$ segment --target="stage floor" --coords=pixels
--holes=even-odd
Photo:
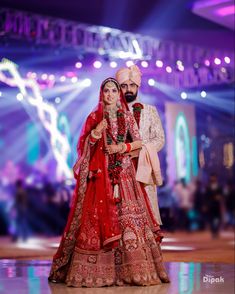
[[[234,268],[232,264],[199,263],[189,262],[191,263],[177,262],[166,263],[167,270],[171,279],[171,283],[147,287],[109,287],[92,289],[84,288],[72,288],[62,284],[56,284],[48,283],[47,279],[51,262],[46,260],[34,260],[30,261],[16,260],[0,260],[0,267],[1,274],[0,281],[0,293],[13,294],[68,294],[78,293],[81,294],[114,294],[118,293],[125,294],[153,294],[158,293],[156,294],[204,293],[217,293],[221,294],[226,293],[230,294],[234,293],[234,286],[233,282],[234,276]]]
[[[30,238],[27,243],[11,243],[9,238],[0,238],[0,293],[9,294],[64,294],[68,293],[105,294],[116,293],[127,294],[131,293],[151,294],[157,293],[161,294],[200,293],[215,293],[226,294],[234,293],[234,233],[230,231],[222,233],[219,239],[213,240],[208,232],[199,232],[188,234],[183,232],[179,232],[172,234],[167,234],[162,245],[164,260],[172,283],[148,287],[109,287],[95,289],[77,288],[70,288],[63,284],[54,284],[48,283],[47,279],[51,263],[51,259],[58,245],[59,238]]]

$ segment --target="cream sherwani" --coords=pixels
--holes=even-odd
[[[165,141],[165,136],[161,121],[156,107],[151,105],[145,104],[135,100],[134,102],[128,104],[130,110],[133,114],[133,105],[137,102],[141,103],[145,107],[141,110],[140,125],[139,132],[144,144],[149,143],[154,144],[156,152],[159,152],[163,148]],[[157,190],[155,185],[145,185],[145,189],[147,193],[153,210],[156,218],[160,225],[162,223],[160,216],[157,195]]]

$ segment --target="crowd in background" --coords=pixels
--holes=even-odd
[[[158,189],[158,198],[161,216],[163,224],[162,229],[171,232],[182,230],[190,232],[197,230],[210,230],[213,238],[219,237],[219,233],[221,229],[226,230],[234,227],[235,223],[234,184],[231,180],[221,185],[218,180],[216,174],[211,174],[208,181],[205,183],[199,180],[188,183],[183,179],[176,181],[172,187],[165,182]],[[74,187],[71,183],[69,186],[66,182],[52,183],[45,181],[39,185],[25,184],[23,180],[18,180],[13,184],[4,185],[0,182],[0,235],[10,235],[13,241],[21,240],[26,241],[28,237],[34,235],[57,236],[62,234],[68,215]]]

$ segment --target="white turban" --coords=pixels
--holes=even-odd
[[[141,74],[140,70],[137,65],[133,65],[131,66],[126,68],[122,68],[117,71],[116,76],[116,80],[120,83],[118,84],[122,84],[128,80],[130,80],[136,84],[136,85],[140,86],[141,82]]]

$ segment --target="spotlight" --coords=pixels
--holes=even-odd
[[[0,92],[0,97],[2,97],[2,92]]]
[[[206,66],[210,66],[210,62],[207,58],[204,62],[204,63]]]
[[[61,98],[60,97],[56,97],[55,99],[55,103],[58,104],[61,102]]]
[[[35,78],[33,79],[37,78],[37,74],[34,72],[32,72],[30,76],[32,77],[30,78]]]
[[[180,71],[184,71],[184,66],[181,64],[182,65],[178,65],[179,72]]]
[[[117,66],[117,62],[113,61],[111,62],[110,63],[110,67],[112,68],[116,68]]]
[[[45,73],[41,75],[41,79],[44,80],[46,80],[48,77],[49,76]]]
[[[80,62],[76,62],[75,67],[79,69],[82,67],[82,63]]]
[[[219,58],[215,58],[214,61],[214,62],[216,65],[220,65],[221,64],[221,60]]]
[[[169,66],[167,66],[166,69],[167,72],[170,73],[172,72],[172,68]]]
[[[22,101],[23,99],[23,94],[22,93],[18,93],[16,96],[16,97],[18,101]]]
[[[92,83],[90,79],[88,78],[84,80],[83,83],[84,86],[87,87],[91,86],[91,82]]]
[[[141,65],[143,68],[147,68],[149,64],[148,63],[147,61],[143,61],[142,60]]]
[[[99,68],[101,68],[102,64],[100,61],[95,61],[93,64],[94,67],[98,69]]]
[[[55,80],[55,76],[52,74],[50,75],[49,75],[48,79],[51,81]]]
[[[187,94],[184,92],[181,93],[181,98],[185,100],[186,98],[187,100]]]
[[[134,63],[134,62],[130,60],[129,60],[126,62],[126,66],[129,67],[135,64]]]
[[[207,95],[208,94],[204,91],[201,91],[200,95],[201,93],[201,97],[205,98]]]
[[[226,73],[226,71],[227,71],[225,67],[222,67],[221,70],[221,72]]]
[[[150,86],[154,86],[155,84],[155,80],[151,78],[151,79],[148,80],[149,87]]]
[[[161,60],[157,60],[156,62],[156,66],[160,68],[164,67],[163,66],[163,62]]]
[[[225,57],[224,58],[225,63],[229,64],[231,61],[231,59],[227,56]]]
[[[76,83],[78,80],[78,78],[76,77],[72,77],[71,80],[72,83]]]
[[[179,66],[183,65],[182,61],[181,60],[177,60],[176,64]]]
[[[65,76],[61,76],[60,79],[61,82],[63,82],[67,79],[66,78]]]

